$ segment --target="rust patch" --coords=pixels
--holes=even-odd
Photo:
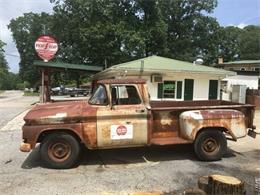
[[[111,135],[110,137],[110,129],[106,128],[102,128],[102,138],[105,139],[110,139]]]
[[[82,117],[82,111],[84,102],[82,101],[70,101],[68,102],[60,102],[52,103],[38,104],[29,112],[27,114],[24,118],[25,121],[27,125],[42,125],[46,124],[47,125],[54,124],[73,123],[77,123]]]
[[[179,130],[179,114],[178,112],[170,111],[172,112],[166,111],[154,111],[152,112],[153,116],[153,133],[169,131],[170,132],[178,132]]]
[[[83,133],[84,141],[85,145],[89,148],[97,148],[97,108],[99,107],[89,105],[86,101],[85,103],[86,105],[83,110],[82,113],[83,120],[82,121],[83,129]]]

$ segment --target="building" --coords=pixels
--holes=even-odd
[[[226,82],[227,88],[229,88],[233,85],[246,85],[248,88],[253,89],[259,89],[260,91],[260,60],[247,60],[228,62],[223,62],[223,61],[222,57],[221,59],[220,57],[218,65],[216,65],[217,68],[221,68],[225,70],[234,71],[238,74],[236,76],[232,76],[225,79],[224,78],[224,82]]]
[[[94,75],[93,80],[120,78],[142,78],[147,80],[149,93],[152,100],[179,100],[177,101],[186,100],[195,100],[220,99],[220,81],[228,76],[236,75],[236,73],[234,72],[207,66],[194,64],[189,62],[181,61],[163,57],[154,56],[144,58],[112,66],[105,70]]]

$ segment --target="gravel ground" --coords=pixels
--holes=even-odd
[[[21,141],[21,127],[23,115],[27,112],[24,112],[16,117],[0,130],[0,194],[106,194],[127,194],[140,191],[179,192],[187,188],[196,187],[198,177],[211,174],[218,173],[238,177],[246,182],[247,194],[254,194],[255,178],[260,178],[260,135],[255,139],[248,137],[241,139],[237,143],[229,142],[229,150],[225,156],[221,161],[213,162],[202,162],[197,160],[193,152],[192,145],[184,145],[161,147],[139,148],[106,150],[92,151],[84,151],[80,164],[75,168],[67,170],[53,170],[45,168],[42,164],[39,157],[39,147],[30,153],[23,153],[19,151],[19,145]],[[255,123],[260,127],[260,111],[257,111]]]

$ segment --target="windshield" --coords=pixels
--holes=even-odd
[[[108,104],[108,100],[106,90],[104,86],[103,85],[99,85],[98,87],[91,98],[90,98],[89,102],[90,104],[101,105],[106,105]]]

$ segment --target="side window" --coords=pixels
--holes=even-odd
[[[166,98],[175,98],[175,83],[176,85],[175,81],[164,81],[163,86],[163,97]]]
[[[90,104],[99,105],[106,105],[108,104],[108,100],[106,90],[104,86],[103,85],[99,85],[93,95],[90,99],[89,102]]]
[[[182,90],[183,86],[182,81],[176,81],[173,80],[169,81],[164,81],[160,83],[158,83],[158,85],[157,98],[161,99],[162,98],[181,99],[182,99]]]
[[[140,104],[141,102],[141,100],[138,94],[137,89],[133,86],[129,85],[125,86],[120,86],[121,85],[117,86],[112,86],[111,92],[112,97],[112,101],[113,105],[127,105]]]

